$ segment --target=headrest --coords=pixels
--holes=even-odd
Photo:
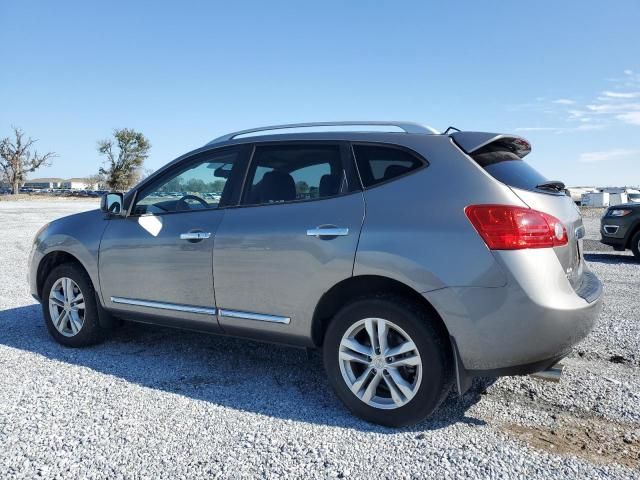
[[[399,165],[389,165],[385,170],[383,178],[385,180],[396,177],[402,175],[410,170],[410,167]]]
[[[321,177],[319,185],[319,197],[333,196],[338,194],[340,189],[341,177],[338,175],[326,174]]]
[[[277,201],[290,201],[296,199],[296,192],[294,178],[289,174],[282,171],[274,170],[265,174],[260,183],[260,202],[263,203]]]

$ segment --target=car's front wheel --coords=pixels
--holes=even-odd
[[[80,267],[74,264],[64,264],[56,267],[50,272],[45,281],[43,289],[42,307],[45,323],[49,332],[54,339],[65,346],[80,347],[97,343],[104,338],[104,331],[99,324],[95,293],[90,279],[85,271]]]
[[[409,301],[395,297],[360,299],[344,307],[336,316],[328,328],[323,347],[324,364],[331,384],[339,397],[354,414],[368,421],[389,426],[401,426],[414,424],[424,419],[436,409],[450,388],[450,361],[451,351],[446,339],[429,313]]]

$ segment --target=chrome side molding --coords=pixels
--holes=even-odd
[[[194,306],[175,304],[160,302],[142,300],[119,297],[113,297],[112,295],[111,300],[113,303],[130,305],[164,310],[168,310],[192,313],[210,315],[215,316],[217,312],[216,308],[211,308]]]
[[[241,319],[259,321],[277,323],[286,324],[290,324],[290,318],[286,317],[271,315],[239,311],[223,309],[219,309],[219,314],[221,317]]]
[[[211,308],[151,301],[112,296],[111,300],[113,303],[165,310],[193,313],[215,316],[217,314],[222,317],[240,319],[286,324],[290,324],[290,318],[286,317],[248,312],[232,310]]]

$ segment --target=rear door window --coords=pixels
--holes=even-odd
[[[388,181],[406,174],[415,170],[426,164],[426,162],[414,155],[402,149],[392,147],[373,145],[353,145],[353,149],[359,171],[364,187],[367,188]]]
[[[332,197],[341,194],[346,186],[346,175],[343,165],[342,156],[339,145],[303,144],[299,145],[279,145],[257,146],[250,167],[245,188],[243,205],[256,205],[311,200]]]

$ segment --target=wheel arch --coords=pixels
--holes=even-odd
[[[627,237],[625,243],[625,249],[630,249],[632,246],[632,240],[635,235],[640,231],[640,220],[636,220],[632,225],[627,234]]]
[[[91,281],[91,277],[88,272],[88,271],[79,259],[70,253],[60,250],[55,250],[45,255],[38,264],[36,279],[37,290],[39,298],[42,298],[44,283],[49,273],[55,268],[60,265],[70,263],[74,264],[83,269]]]
[[[445,338],[449,339],[449,332],[442,318],[433,306],[425,297],[415,290],[402,282],[387,277],[374,275],[361,275],[348,278],[336,284],[323,295],[315,308],[312,320],[311,336],[314,345],[321,346],[324,340],[324,335],[329,324],[337,312],[346,304],[353,299],[367,295],[395,295],[406,298],[430,312],[435,320],[438,328]]]
[[[95,293],[96,304],[98,312],[98,320],[101,327],[106,328],[113,328],[116,324],[114,317],[108,312],[103,307],[96,283],[83,263],[74,255],[66,251],[60,250],[54,250],[45,255],[41,260],[38,265],[36,276],[36,284],[38,296],[43,302],[43,292],[44,284],[49,273],[55,268],[60,265],[67,264],[71,264],[75,265],[83,270],[91,283]]]

